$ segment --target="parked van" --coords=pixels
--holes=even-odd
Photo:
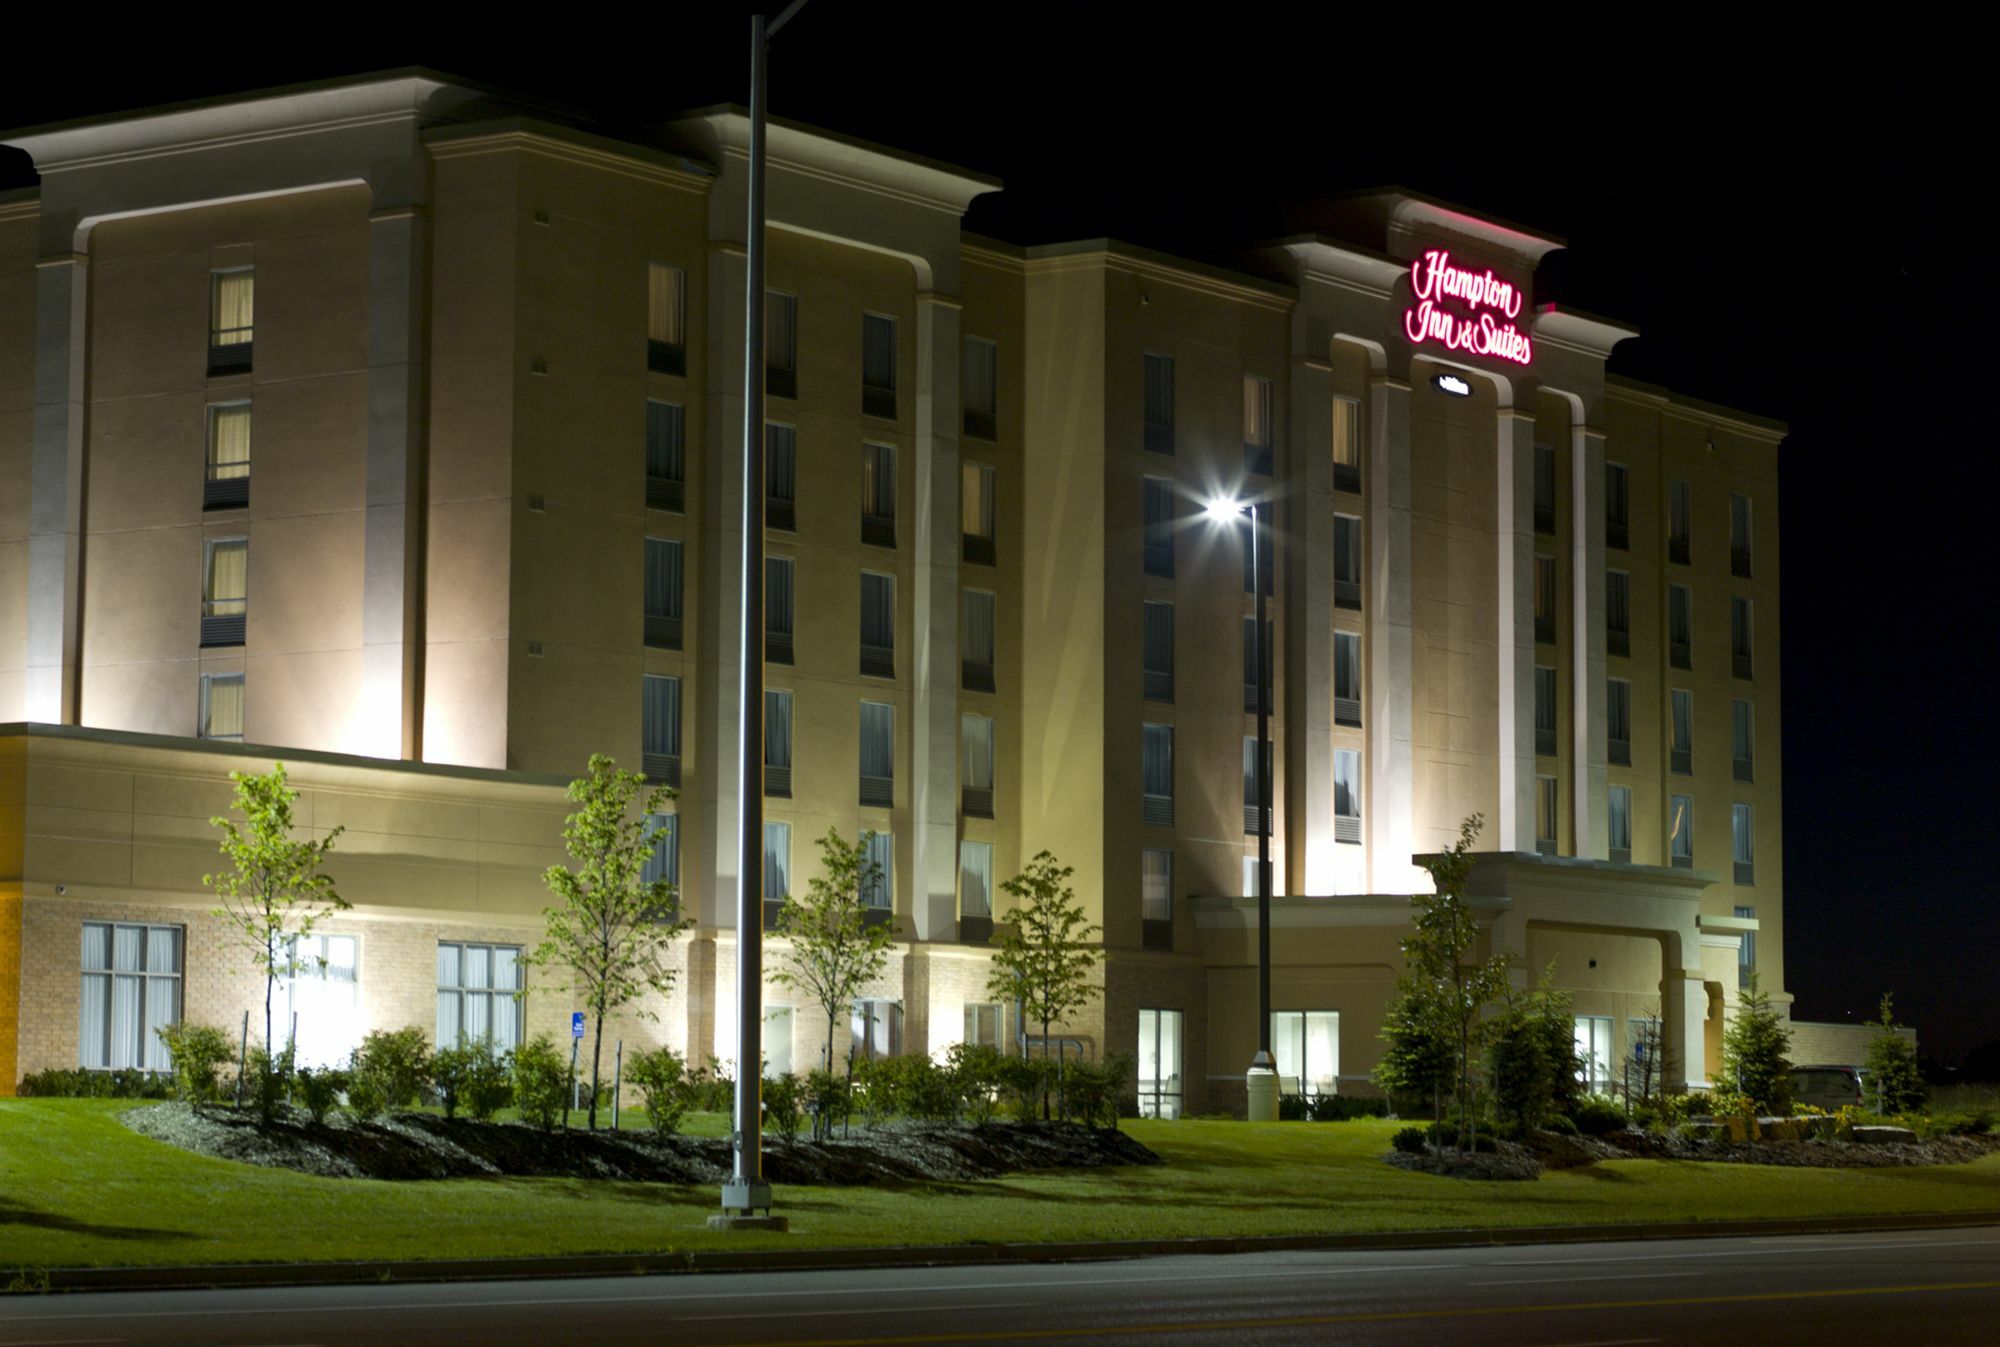
[[[1860,1073],[1856,1067],[1836,1065],[1811,1065],[1792,1068],[1791,1076],[1794,1102],[1833,1112],[1844,1106],[1859,1106],[1863,1100]]]

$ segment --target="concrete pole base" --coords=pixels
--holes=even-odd
[[[722,1212],[710,1215],[706,1221],[706,1228],[712,1231],[732,1232],[755,1231],[788,1232],[789,1227],[788,1217],[768,1214],[760,1215]]]
[[[1250,1122],[1276,1122],[1279,1117],[1279,1083],[1277,1073],[1268,1067],[1254,1066],[1246,1075],[1247,1115]]]

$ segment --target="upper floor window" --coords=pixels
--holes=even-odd
[[[1606,573],[1605,600],[1605,615],[1607,655],[1617,657],[1628,657],[1630,653],[1630,576],[1628,572],[1609,569]]]
[[[1732,804],[1732,841],[1733,881],[1741,886],[1754,884],[1754,807],[1747,803],[1737,802]]]
[[[1244,833],[1254,836],[1259,833],[1260,808],[1266,781],[1270,779],[1271,757],[1271,745],[1264,743],[1261,754],[1259,740],[1254,736],[1245,736],[1243,740],[1243,789]],[[1262,810],[1262,831],[1268,834],[1271,830],[1271,812]]]
[[[244,734],[244,709],[245,675],[241,673],[228,674],[202,674],[200,687],[199,734],[201,738],[241,742]]]
[[[887,909],[892,906],[894,868],[892,835],[886,831],[878,832],[870,831],[863,834],[864,859],[861,892],[863,906],[875,909]]]
[[[648,779],[674,787],[679,787],[681,776],[681,679],[669,676],[644,675],[642,685],[642,768]]]
[[[995,469],[989,465],[967,462],[962,465],[961,477],[962,553],[965,562],[990,566],[996,565],[996,532]]]
[[[1361,635],[1337,630],[1334,634],[1334,715],[1336,726],[1361,727]]]
[[[1692,591],[1687,585],[1670,585],[1669,590],[1669,650],[1671,667],[1679,669],[1691,669]]]
[[[1146,723],[1142,728],[1142,763],[1143,821],[1148,824],[1171,826],[1174,820],[1173,726]]]
[[[771,423],[766,424],[765,520],[767,528],[796,532],[796,432],[793,426]]]
[[[863,383],[862,410],[864,415],[893,420],[897,414],[897,346],[896,319],[866,312],[863,316]]]
[[[1675,773],[1688,774],[1692,772],[1692,692],[1684,689],[1672,689],[1670,693],[1670,767]]]
[[[686,274],[681,268],[654,261],[648,267],[648,370],[683,377],[686,372],[685,331]]]
[[[1734,678],[1752,679],[1754,671],[1753,655],[1752,600],[1742,596],[1731,596],[1731,637],[1732,671]]]
[[[793,762],[793,694],[790,690],[766,689],[764,696],[764,795],[786,799],[792,795],[791,785]]]
[[[1668,825],[1669,833],[1669,852],[1671,865],[1678,868],[1692,868],[1694,856],[1692,805],[1692,796],[1676,794],[1670,797]]]
[[[895,676],[894,659],[895,631],[894,576],[864,571],[861,578],[860,626],[860,672],[872,677],[891,678]]]
[[[997,438],[997,345],[992,341],[970,337],[964,341],[962,389],[964,435],[990,441]]]
[[[1756,931],[1752,929],[1740,932],[1738,967],[1738,987],[1747,987],[1755,973],[1757,964]],[[1734,905],[1733,914],[1736,918],[1754,921],[1756,917],[1755,906]]]
[[[685,493],[684,414],[681,405],[649,399],[646,404],[646,508],[680,512],[684,511]]]
[[[1336,396],[1332,401],[1332,443],[1333,485],[1336,490],[1359,493],[1361,487],[1360,462],[1360,402],[1355,399]]]
[[[860,805],[879,808],[893,808],[894,802],[894,709],[893,705],[863,701],[860,705]]]
[[[218,538],[204,543],[204,583],[200,630],[200,645],[205,648],[245,645],[247,621],[247,564],[248,540],[241,538]]]
[[[1533,562],[1534,637],[1538,644],[1553,644],[1555,640],[1556,616],[1556,581],[1555,562],[1552,556],[1536,555]]]
[[[652,648],[678,651],[682,648],[683,616],[683,545],[677,540],[646,538],[645,543],[644,593],[644,644]]]
[[[962,771],[962,812],[969,817],[994,818],[995,762],[995,721],[989,716],[967,713],[961,715]]]
[[[1174,608],[1171,602],[1149,601],[1142,603],[1142,696],[1146,700],[1170,703],[1174,700]]]
[[[769,396],[792,399],[797,398],[797,299],[795,295],[767,290],[766,299],[765,347],[766,387]]]
[[[763,826],[762,895],[766,902],[780,902],[790,895],[791,823],[783,821],[766,820]]]
[[[1540,854],[1553,855],[1558,851],[1558,778],[1549,775],[1537,776],[1536,807],[1536,849]]]
[[[1533,504],[1534,528],[1537,533],[1553,534],[1555,530],[1556,498],[1556,475],[1555,452],[1551,446],[1538,444],[1534,447],[1533,464]]]
[[[211,315],[207,364],[209,376],[249,373],[252,368],[254,336],[254,270],[248,267],[213,271],[210,284]]]
[[[209,510],[247,506],[249,501],[250,465],[251,404],[243,402],[208,407],[208,433],[203,508]]]
[[[1629,548],[1629,480],[1626,465],[1608,461],[1605,465],[1605,539],[1607,547],[1621,550]]]
[[[1754,779],[1754,740],[1752,703],[1745,700],[1732,700],[1732,778],[1738,782],[1751,783]]]
[[[965,690],[990,693],[996,690],[995,668],[996,660],[995,597],[991,592],[967,589],[962,592],[962,686]]]
[[[1170,356],[1146,352],[1144,359],[1144,447],[1147,451],[1172,455],[1175,450],[1175,384],[1174,359]]]
[[[642,867],[641,880],[647,884],[664,882],[678,886],[680,876],[677,813],[647,814],[651,851]]]
[[[1272,383],[1269,379],[1246,375],[1243,381],[1243,436],[1246,471],[1257,475],[1270,476],[1273,471],[1273,420]]]
[[[1632,848],[1631,811],[1631,789],[1625,786],[1613,786],[1609,788],[1608,821],[1609,859],[1615,862],[1630,863]]]
[[[1143,848],[1142,853],[1141,886],[1142,930],[1147,948],[1172,949],[1172,891],[1173,853],[1169,848]]]
[[[864,544],[892,548],[896,546],[896,499],[897,495],[896,450],[892,445],[869,443],[864,445],[864,457],[862,483],[863,501],[861,539]]]
[[[1334,567],[1334,598],[1336,607],[1359,611],[1362,604],[1361,519],[1356,516],[1335,514],[1334,519],[1333,557]]]
[[[1334,809],[1335,839],[1337,843],[1359,844],[1361,840],[1361,786],[1360,775],[1361,757],[1358,751],[1347,749],[1334,749]]]
[[[1670,479],[1668,483],[1668,554],[1670,562],[1678,564],[1689,564],[1691,552],[1691,484],[1686,480]]]
[[[1534,705],[1535,751],[1538,756],[1554,756],[1557,751],[1557,673],[1553,667],[1536,666],[1534,673]]]
[[[795,563],[793,558],[767,556],[765,564],[765,634],[767,662],[788,665],[794,663],[794,587]]]
[[[1631,684],[1627,679],[1607,679],[1607,758],[1611,765],[1627,766],[1631,765]]]
[[[960,917],[991,918],[993,889],[992,843],[967,839],[960,842],[959,865]]]
[[[1274,684],[1272,663],[1274,648],[1272,621],[1267,618],[1263,627],[1263,641],[1259,644],[1257,623],[1252,615],[1243,618],[1242,633],[1244,712],[1254,714],[1260,709],[1260,690],[1270,690]]]
[[[1731,532],[1730,539],[1732,575],[1741,578],[1750,578],[1752,574],[1751,529],[1751,502],[1749,497],[1733,493],[1730,497],[1731,513]]]
[[[1172,482],[1167,479],[1148,477],[1143,482],[1144,573],[1170,579],[1175,575],[1174,554],[1174,526],[1176,510],[1176,496]]]

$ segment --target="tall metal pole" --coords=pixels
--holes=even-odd
[[[1265,580],[1261,567],[1263,505],[1253,502],[1249,508],[1253,581],[1255,592],[1255,673],[1257,685],[1258,869],[1259,926],[1258,931],[1258,979],[1259,1051],[1252,1068],[1273,1069],[1271,996],[1270,909],[1272,881],[1270,850],[1273,763],[1269,735],[1269,678]]]

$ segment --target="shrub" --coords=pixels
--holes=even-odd
[[[556,1130],[563,1115],[570,1091],[568,1062],[545,1033],[517,1047],[511,1055],[511,1075],[514,1099],[524,1117],[545,1130]]]
[[[1599,1137],[1627,1128],[1628,1117],[1615,1101],[1600,1095],[1589,1095],[1578,1100],[1569,1115],[1578,1131],[1586,1135]]]
[[[414,1106],[429,1077],[430,1047],[422,1030],[412,1027],[399,1030],[379,1030],[368,1033],[352,1054],[350,1066],[350,1103],[357,1103],[354,1092],[359,1091],[374,1105],[361,1115]]]
[[[624,1068],[624,1076],[638,1091],[654,1131],[661,1137],[674,1135],[696,1096],[706,1086],[699,1073],[690,1073],[681,1055],[665,1045],[632,1053]]]
[[[767,1125],[788,1143],[795,1141],[802,1120],[805,1091],[805,1085],[797,1076],[787,1073],[772,1077],[766,1076],[761,1093]]]
[[[1455,1123],[1448,1121],[1431,1124],[1426,1133],[1435,1147],[1441,1150],[1457,1149],[1459,1139],[1458,1130]],[[1488,1131],[1480,1131],[1475,1135],[1473,1149],[1478,1152],[1497,1153],[1497,1141]]]
[[[1392,1148],[1399,1152],[1409,1154],[1422,1154],[1427,1152],[1428,1148],[1426,1129],[1414,1126],[1408,1126],[1398,1130],[1392,1138]]]
[[[1280,1121],[1304,1121],[1308,1119],[1310,1110],[1307,1097],[1300,1095],[1281,1094],[1278,1101],[1278,1117]]]
[[[1313,1122],[1338,1122],[1365,1118],[1383,1118],[1389,1115],[1389,1099],[1333,1094],[1321,1094],[1308,1097],[1307,1116]]]
[[[1047,1058],[1006,1057],[1001,1073],[1002,1093],[1017,1117],[1024,1121],[1033,1121],[1041,1115],[1043,1098],[1051,1092],[1055,1078],[1056,1064]]]
[[[454,1118],[460,1108],[464,1108],[476,1119],[487,1120],[512,1097],[506,1062],[496,1053],[488,1040],[480,1039],[458,1046],[438,1050],[430,1059],[430,1078],[447,1118]]]
[[[998,1049],[989,1045],[956,1043],[948,1050],[947,1069],[964,1116],[977,1126],[989,1123],[997,1113],[1006,1063]]]
[[[1918,1066],[1915,1047],[1909,1040],[1897,1034],[1891,997],[1885,993],[1881,1000],[1877,1032],[1868,1047],[1865,1060],[1865,1080],[1875,1106],[1881,1112],[1891,1114],[1913,1112],[1923,1107],[1930,1090]]]
[[[835,1120],[845,1123],[852,1106],[852,1085],[849,1079],[823,1068],[815,1068],[807,1075],[805,1089],[805,1108],[811,1117],[813,1138],[821,1141],[830,1136]]]
[[[900,1110],[901,1083],[892,1058],[861,1059],[852,1064],[850,1075],[855,1100],[866,1126],[873,1127]]]
[[[308,1068],[298,1069],[293,1082],[293,1101],[304,1109],[315,1124],[323,1123],[338,1101],[340,1093],[347,1087],[347,1073],[336,1068]]]
[[[295,1058],[295,1047],[288,1045],[283,1051],[273,1056],[261,1046],[249,1048],[246,1074],[252,1100],[262,1121],[269,1122],[275,1118],[281,1105],[290,1096]]]
[[[17,1090],[22,1097],[114,1098],[129,1099],[165,1099],[171,1094],[171,1079],[166,1075],[129,1068],[105,1071],[76,1068],[58,1068],[24,1075]]]
[[[1580,1135],[1580,1129],[1578,1123],[1566,1114],[1555,1114],[1546,1121],[1545,1130],[1567,1136],[1575,1136]]]
[[[1126,1091],[1126,1083],[1134,1071],[1134,1060],[1125,1054],[1109,1053],[1098,1063],[1075,1063],[1066,1069],[1063,1096],[1065,1114],[1090,1127],[1107,1126],[1116,1128],[1120,1102]]]
[[[1773,1006],[1770,995],[1761,989],[1753,972],[1741,996],[1738,1012],[1723,1034],[1722,1077],[1742,1094],[1756,1101],[1757,1106],[1771,1112],[1787,1112],[1791,1101],[1791,1064],[1787,1058],[1791,1037],[1782,1014]]]
[[[514,1090],[511,1075],[511,1056],[496,1053],[490,1044],[483,1042],[479,1045],[479,1053],[463,1085],[463,1102],[467,1111],[474,1120],[489,1121],[500,1109],[513,1102]]]
[[[225,1031],[208,1026],[183,1022],[159,1027],[155,1032],[167,1050],[172,1066],[175,1094],[183,1101],[194,1104],[212,1103],[220,1097],[220,1075],[234,1053]]]
[[[950,1073],[924,1054],[911,1054],[856,1063],[857,1081],[865,1090],[863,1107],[873,1121],[893,1114],[921,1121],[938,1122],[956,1120],[959,1102],[956,1085]]]
[[[691,1106],[700,1111],[729,1113],[733,1110],[736,1075],[733,1062],[723,1061],[711,1055],[705,1070],[694,1075],[699,1087],[691,1093]]]

